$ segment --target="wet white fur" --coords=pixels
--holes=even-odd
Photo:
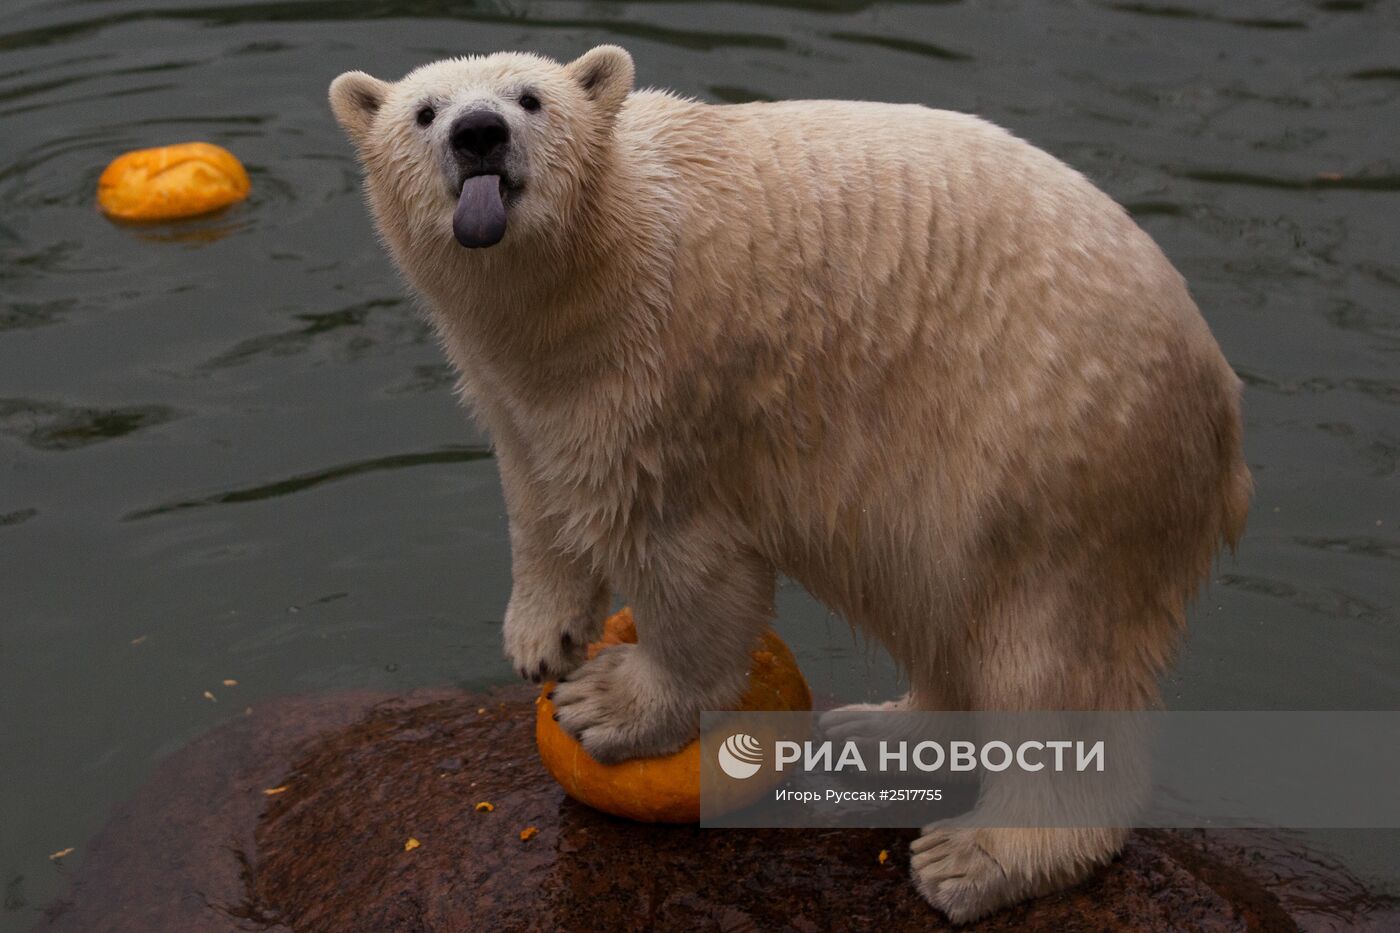
[[[932,709],[1138,709],[1157,703],[1157,677],[1173,655],[1189,600],[1221,543],[1240,534],[1251,484],[1240,453],[1238,385],[1172,265],[1121,208],[1057,159],[975,117],[909,106],[819,100],[717,107],[659,92],[632,92],[632,61],[622,49],[603,47],[566,66],[523,53],[456,59],[425,66],[393,84],[351,72],[332,85],[331,104],[363,160],[370,209],[396,264],[430,310],[469,406],[494,440],[510,515],[514,586],[505,622],[506,651],[525,675],[569,676],[555,691],[562,724],[603,761],[671,751],[694,736],[699,709],[726,707],[739,697],[754,635],[773,617],[774,574],[785,572],[886,646],[911,680],[906,705]],[[1118,850],[1122,831],[929,828],[915,845],[914,880],[931,902],[959,922],[1076,880]],[[501,245],[463,250],[452,237],[453,177],[444,135],[453,115],[481,105],[499,110],[512,126],[511,171],[525,183]],[[612,649],[580,667],[580,646],[595,634],[611,586],[634,605],[641,644]],[[426,130],[413,117],[427,100],[439,114]],[[524,88],[544,102],[535,114],[517,105]]]

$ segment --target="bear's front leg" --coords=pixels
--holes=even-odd
[[[512,592],[505,616],[503,633],[505,653],[521,677],[535,683],[566,676],[583,662],[587,644],[599,637],[611,598],[608,586],[579,561],[557,554],[546,557],[521,557],[521,548],[513,548]]]
[[[521,445],[511,433],[503,430],[497,435],[496,448],[509,517],[512,566],[512,590],[505,616],[503,633],[505,654],[522,678],[536,683],[565,676],[583,662],[587,644],[599,638],[611,599],[609,587],[588,558],[566,553],[557,544],[558,524],[545,516],[539,489],[531,482]]]
[[[772,566],[722,533],[721,527],[693,523],[684,531],[649,549],[645,573],[630,574],[624,586],[632,601],[639,643],[607,648],[553,689],[557,720],[596,760],[606,763],[674,752],[697,735],[701,710],[732,708],[745,691],[751,652],[762,628],[773,619],[774,573]]]

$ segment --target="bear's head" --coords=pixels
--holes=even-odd
[[[382,231],[390,240],[438,238],[472,248],[493,247],[511,233],[507,246],[568,224],[597,168],[611,148],[613,121],[633,86],[633,62],[625,49],[601,45],[566,65],[528,53],[506,53],[450,59],[423,66],[393,84],[354,70],[338,77],[329,88],[334,115],[356,147],[366,171],[371,204]]]

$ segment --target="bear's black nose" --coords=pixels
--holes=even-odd
[[[508,143],[510,136],[509,128],[503,117],[494,111],[482,109],[469,112],[457,118],[450,128],[450,144],[458,154],[484,159],[494,154]]]

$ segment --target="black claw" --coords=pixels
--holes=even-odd
[[[547,662],[541,661],[538,666],[535,676],[535,680],[538,682],[539,680],[544,679],[548,671]]]
[[[554,690],[550,690],[546,695],[546,700],[553,701],[554,697]]]
[[[558,722],[560,717],[558,713],[553,713],[552,717],[554,721]]]
[[[561,645],[566,651],[571,649],[573,645],[573,640],[570,634],[564,633],[561,637]]]

